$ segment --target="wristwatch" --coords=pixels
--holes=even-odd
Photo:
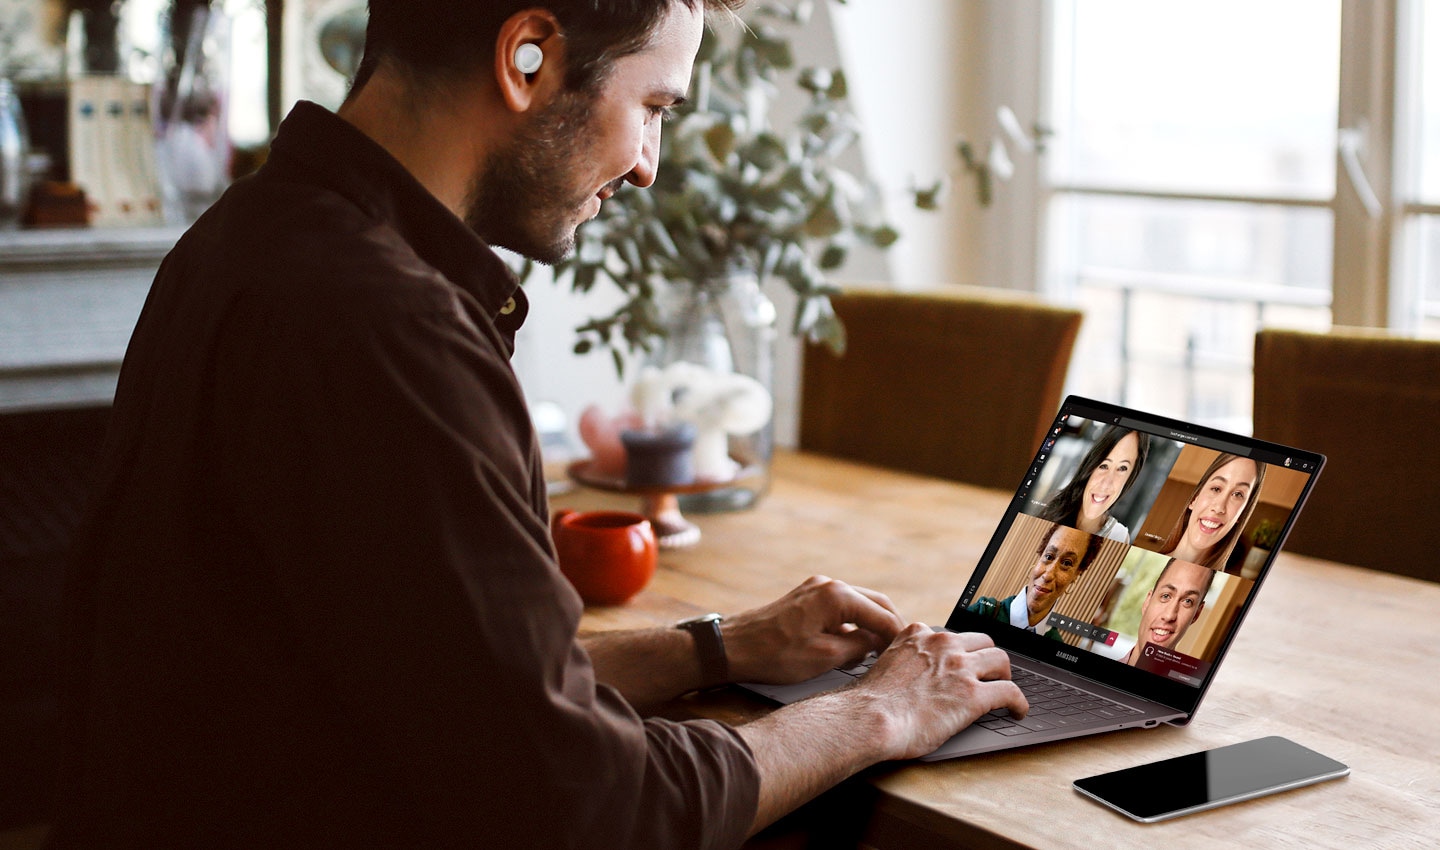
[[[689,632],[694,639],[702,673],[701,689],[713,688],[729,683],[728,662],[720,625],[723,619],[721,614],[712,612],[677,623],[676,628]]]

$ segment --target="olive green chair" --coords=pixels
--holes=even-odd
[[[854,287],[831,299],[848,337],[845,355],[837,357],[818,345],[807,345],[803,360],[799,438],[801,449],[992,488],[1012,489],[1019,484],[1058,409],[1082,313],[1025,294],[978,288],[952,286],[916,292]]]
[[[1336,328],[1326,334],[1268,329],[1257,332],[1255,346],[1254,433],[1258,437],[1326,454],[1327,463],[1287,542],[1286,550],[1440,582],[1440,558],[1436,554],[1431,530],[1436,526],[1435,490],[1440,471],[1440,340],[1426,340],[1366,329]]]

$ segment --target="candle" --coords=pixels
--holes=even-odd
[[[620,435],[625,449],[627,462],[626,483],[632,487],[647,487],[691,484],[696,479],[691,455],[696,433],[694,426],[688,423],[680,423],[667,428],[648,430],[624,430]]]

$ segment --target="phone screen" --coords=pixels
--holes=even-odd
[[[1153,822],[1347,775],[1349,767],[1277,735],[1080,779],[1072,784],[1076,790],[1138,821]]]

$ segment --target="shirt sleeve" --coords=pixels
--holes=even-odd
[[[641,720],[615,691],[596,682],[589,659],[575,638],[582,605],[555,565],[543,505],[536,509],[533,438],[520,389],[491,327],[453,291],[438,297],[421,286],[424,297],[376,306],[365,298],[312,311],[237,308],[222,339],[227,367],[215,380],[215,416],[223,423],[219,485],[274,581],[303,659],[331,691],[359,739],[393,769],[398,793],[408,794],[434,833],[484,846],[719,848],[741,844],[755,813],[759,781],[752,753],[734,730],[712,721]]]

